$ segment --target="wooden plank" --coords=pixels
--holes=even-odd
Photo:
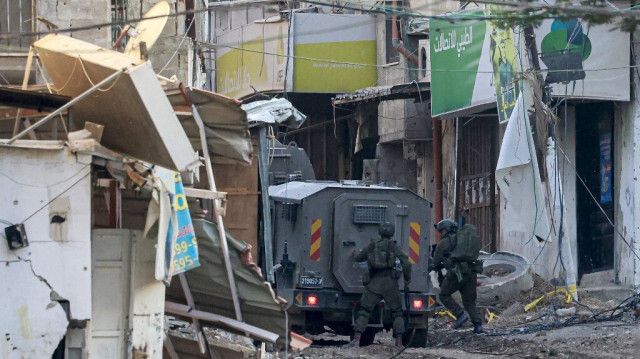
[[[10,120],[15,121],[15,117],[18,116],[18,111],[20,111],[19,117],[24,118],[45,117],[53,111],[48,111],[40,112],[36,110],[28,109],[18,109],[11,107],[6,107],[2,106],[4,107],[0,107],[0,120]],[[61,113],[61,115],[67,115],[69,111],[66,110]]]
[[[258,187],[258,161],[254,153],[254,157],[250,166],[234,162],[220,161],[216,158],[213,159],[213,170],[216,184],[220,190],[224,189],[227,194],[227,200],[225,220],[226,227],[233,236],[244,241],[252,246],[251,253],[256,262],[258,258],[258,207],[260,191]],[[206,178],[206,176],[201,175],[201,178]]]
[[[239,321],[220,315],[194,309],[190,306],[168,301],[165,301],[165,312],[187,317],[214,323],[218,323],[223,324],[240,331],[245,332],[255,338],[263,340],[274,344],[280,335],[274,333],[252,325]]]
[[[111,160],[120,160],[123,158],[122,154],[111,150],[103,146],[93,138],[80,140],[70,141],[67,142],[68,147],[74,152],[82,152],[91,154],[95,156],[100,157]]]
[[[189,197],[209,199],[213,200],[218,199],[224,199],[227,197],[227,193],[223,191],[219,191],[215,192],[213,191],[193,188],[185,187],[184,190],[186,196]]]

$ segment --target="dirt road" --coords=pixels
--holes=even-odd
[[[439,317],[431,321],[427,348],[408,348],[401,353],[394,347],[390,333],[384,332],[377,335],[374,344],[368,347],[349,349],[341,348],[350,338],[329,334],[311,337],[314,341],[312,347],[290,356],[294,358],[359,358],[376,359],[401,358],[524,358],[528,359],[553,357],[566,358],[640,358],[640,320],[635,318],[632,311],[627,311],[617,318],[610,317],[618,303],[599,303],[592,300],[588,308],[573,304],[580,309],[574,316],[559,317],[547,306],[542,306],[528,313],[523,313],[507,318],[498,318],[491,323],[485,325],[485,333],[480,335],[472,334],[470,324],[462,330],[450,330],[451,319],[444,317]],[[594,318],[594,312],[598,313],[607,311]]]

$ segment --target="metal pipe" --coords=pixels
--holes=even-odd
[[[110,82],[127,70],[124,68],[119,70],[106,78],[94,86],[90,88],[64,105],[48,115],[44,118],[30,126],[9,140],[6,144],[11,144],[31,131],[32,131],[47,123],[47,122],[55,117],[61,113],[65,110],[82,100],[96,91],[101,87]]]
[[[408,50],[400,40],[397,27],[397,19],[396,15],[392,15],[392,45],[399,53],[403,55],[413,63],[418,66],[419,60],[417,56],[416,56]],[[396,5],[396,1],[394,1],[392,7],[395,13],[397,7]]]
[[[190,306],[169,301],[165,301],[165,312],[187,317],[215,323],[220,323],[243,332],[247,333],[253,337],[271,343],[275,343],[280,336],[277,334],[249,324],[231,319],[221,315],[198,310]]]
[[[454,180],[455,185],[454,188],[454,222],[457,222],[458,218],[460,215],[460,210],[458,200],[459,189],[460,185],[458,181],[459,180],[458,175],[458,169],[460,166],[458,159],[459,138],[460,134],[459,117],[456,117],[455,120],[456,131],[455,132],[455,154],[454,152],[455,159]]]
[[[339,117],[334,120],[325,121],[304,127],[293,130],[283,133],[282,132],[278,135],[288,136],[303,132],[306,132],[311,130],[317,128],[337,123],[339,121],[350,119],[355,117],[352,115],[347,115],[345,116]]]
[[[441,132],[441,121],[435,118],[432,118],[433,134],[432,132],[433,146],[435,187],[434,200],[434,222],[437,223],[443,219],[442,192],[442,155]],[[435,230],[435,242],[439,243],[441,238],[439,232]]]
[[[258,133],[259,153],[258,161],[259,167],[259,176],[261,184],[262,213],[263,221],[263,232],[264,254],[264,258],[266,277],[265,279],[270,282],[274,282],[273,265],[272,231],[270,204],[268,190],[269,185],[268,164],[268,156],[267,129],[267,125],[261,125]]]
[[[215,216],[223,252],[225,266],[231,294],[237,321],[243,321],[238,298],[237,289],[231,265],[227,240],[222,216],[219,210],[219,199],[213,200],[214,208],[214,214]],[[192,109],[192,115],[195,121],[198,126],[202,149],[203,154],[205,158],[205,164],[210,191],[217,192],[216,187],[206,135],[205,127],[198,110],[195,104],[193,104],[187,93],[183,84],[180,84],[180,89],[185,99]]]

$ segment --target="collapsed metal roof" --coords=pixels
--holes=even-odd
[[[193,218],[193,224],[198,243],[201,265],[184,273],[194,304],[187,312],[173,309],[181,307],[171,304],[187,305],[189,300],[186,296],[179,280],[175,277],[166,293],[167,302],[166,311],[180,317],[191,318],[186,314],[196,311],[207,313],[218,317],[202,315],[198,318],[201,322],[236,333],[243,334],[243,330],[248,328],[231,318],[235,317],[233,304],[222,253],[222,246],[216,224],[205,219]],[[236,280],[244,323],[275,336],[278,343],[284,345],[286,333],[284,300],[276,297],[268,282],[265,282],[259,272],[259,267],[246,259],[249,248],[246,243],[226,233],[234,276]],[[251,337],[265,341],[269,341],[257,330],[248,333]]]
[[[56,92],[65,96],[76,97],[91,88],[104,79],[118,71],[126,69],[117,79],[73,106],[73,118],[79,128],[88,120],[105,126],[102,143],[109,148],[148,162],[179,171],[183,171],[199,164],[199,160],[159,82],[150,62],[140,63],[139,59],[66,36],[51,34],[34,43],[33,46],[54,84]]]
[[[413,81],[408,83],[401,84],[390,86],[384,86],[370,87],[357,90],[353,93],[341,94],[336,95],[332,100],[333,105],[344,104],[354,104],[360,102],[375,100],[380,101],[404,99],[415,99],[421,102],[430,102],[431,97],[430,92],[430,83]]]
[[[241,107],[241,103],[237,100],[220,94],[197,88],[186,88],[186,94],[197,109],[203,121],[209,149],[214,155],[220,156],[246,163],[251,163],[251,157],[253,152],[247,119],[247,114]],[[194,149],[198,150],[202,149],[198,126],[193,117],[192,110],[188,106],[186,100],[180,90],[167,91],[167,95],[176,112],[181,123]]]
[[[262,124],[274,124],[285,125],[289,128],[298,128],[303,124],[306,119],[306,116],[300,112],[287,100],[283,98],[273,99],[253,102],[241,106],[247,112],[248,120],[251,126],[256,126]]]

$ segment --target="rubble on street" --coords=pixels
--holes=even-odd
[[[0,359],[179,359],[640,358],[640,209],[640,55],[640,5],[614,1],[578,1],[308,0],[0,0]]]
[[[427,359],[446,358],[518,358],[527,359],[557,357],[566,358],[636,358],[640,345],[640,318],[634,310],[640,301],[638,294],[631,297],[604,301],[595,297],[583,296],[579,302],[566,303],[566,295],[550,296],[526,313],[522,303],[554,290],[553,285],[537,276],[533,288],[510,301],[497,303],[494,307],[479,307],[485,314],[489,311],[498,316],[485,325],[485,334],[476,335],[471,332],[471,324],[459,331],[450,328],[454,320],[446,315],[435,315],[429,322],[428,345],[424,348],[408,348],[401,352],[393,346],[394,340],[389,333],[379,334],[371,346],[342,350],[341,345],[349,341],[349,337],[332,334],[311,337],[314,341],[313,346],[292,357],[321,359],[338,358],[365,358],[377,359],[400,358],[423,358]],[[559,308],[575,308],[575,314],[563,317],[556,314]],[[519,312],[513,313],[513,304],[519,307]]]

